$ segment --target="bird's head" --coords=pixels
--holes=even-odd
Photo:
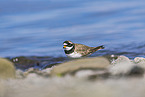
[[[72,49],[74,47],[74,43],[70,41],[64,41],[63,44],[63,49],[68,51]]]

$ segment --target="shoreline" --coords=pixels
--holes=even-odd
[[[96,57],[88,58],[73,60],[58,64],[58,65],[51,67],[53,68],[48,68],[41,70],[31,68],[26,71],[21,71],[23,70],[16,69],[16,78],[14,79],[7,79],[9,80],[1,79],[0,82],[0,97],[54,97],[86,97],[90,96],[93,97],[97,97],[95,96],[102,97],[127,97],[131,96],[138,97],[144,97],[144,92],[145,88],[140,86],[145,85],[145,58],[137,57],[133,60],[131,60],[127,57],[123,56],[118,56],[118,58],[112,61],[109,61],[109,58],[103,57]],[[57,71],[60,69],[61,71]],[[62,67],[64,70],[61,69]],[[65,66],[68,65],[67,67]]]

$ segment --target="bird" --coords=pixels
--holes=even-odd
[[[104,45],[103,45],[96,47],[91,47],[81,44],[73,43],[72,41],[66,40],[68,41],[64,41],[63,44],[63,48],[65,53],[67,57],[72,58],[79,58],[84,57],[90,55],[95,52],[101,49],[104,49],[105,48]]]

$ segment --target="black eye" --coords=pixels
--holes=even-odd
[[[71,46],[70,42],[69,44],[68,42],[68,46]]]

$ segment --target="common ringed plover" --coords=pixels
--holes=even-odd
[[[63,44],[64,51],[67,56],[71,58],[78,58],[86,56],[91,54],[101,49],[102,49],[106,48],[102,45],[97,47],[91,47],[81,44],[74,43],[70,41],[64,41]]]

